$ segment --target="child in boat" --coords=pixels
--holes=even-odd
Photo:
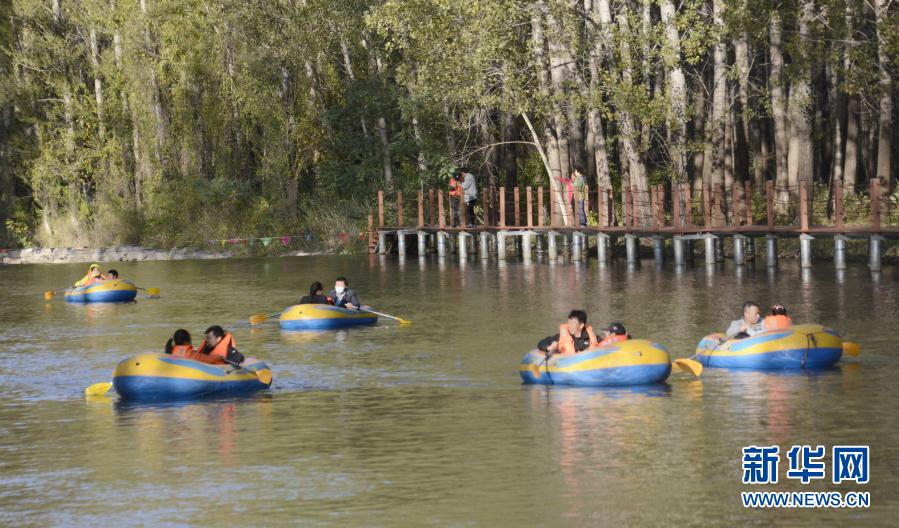
[[[323,295],[323,284],[317,281],[312,283],[309,289],[309,295],[302,297],[298,304],[333,304],[330,298]]]
[[[630,335],[621,323],[616,322],[609,325],[603,332],[603,339],[599,342],[598,346],[603,346],[611,344],[615,342],[631,339]]]
[[[107,271],[107,272],[104,276],[106,281],[107,280],[115,280],[119,278],[119,275],[116,269],[111,269]]]
[[[90,285],[103,280],[103,275],[99,264],[94,263],[90,265],[89,269],[86,275],[81,279],[74,284],[74,288]]]
[[[193,349],[189,332],[183,329],[177,329],[172,337],[168,340],[165,346],[165,353],[175,356],[202,362],[209,364],[225,364],[223,357],[206,354]]]
[[[792,320],[787,314],[787,312],[784,306],[779,304],[772,305],[771,315],[766,316],[763,321],[764,330],[788,329],[792,324]]]

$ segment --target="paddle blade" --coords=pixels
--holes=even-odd
[[[696,377],[700,376],[704,368],[702,364],[697,361],[690,359],[678,359],[673,362],[673,366],[675,366],[683,371],[688,372]]]
[[[860,352],[860,346],[856,343],[852,342],[844,341],[842,346],[843,348],[843,353],[853,357],[857,357]]]
[[[268,369],[264,369],[266,370],[257,371],[256,374],[259,381],[266,385],[271,385],[273,377],[271,371]]]
[[[156,297],[160,296],[160,289],[158,288],[147,288],[147,293],[149,296]]]
[[[269,317],[265,314],[255,314],[250,317],[249,321],[251,325],[256,325],[264,323],[268,318]]]
[[[112,388],[113,384],[110,382],[99,382],[101,383],[96,383],[86,388],[84,392],[86,396],[96,396],[105,394]]]
[[[412,321],[400,318],[398,318],[399,324],[402,326],[410,326],[412,325]]]
[[[46,291],[44,294],[44,299],[47,301],[49,301],[53,299],[55,295],[55,292],[51,291]]]

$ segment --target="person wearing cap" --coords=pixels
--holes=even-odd
[[[759,305],[752,301],[745,301],[742,306],[743,318],[732,321],[727,330],[726,335],[728,339],[743,339],[755,335],[764,331],[764,329],[760,315]]]
[[[90,265],[89,269],[86,275],[81,279],[74,284],[76,288],[96,283],[103,280],[103,275],[99,264],[95,263]]]
[[[771,315],[766,316],[763,321],[763,326],[765,331],[789,328],[792,324],[792,320],[787,314],[787,312],[784,306],[779,304],[772,305]]]
[[[605,346],[613,343],[630,339],[630,336],[624,327],[621,323],[616,322],[611,324],[605,329],[603,331],[603,339],[599,342],[599,346]]]
[[[567,322],[560,325],[559,333],[545,338],[538,343],[537,348],[548,355],[556,353],[565,355],[572,354],[597,346],[598,340],[593,330],[587,323],[587,313],[582,310],[573,310],[569,313]]]

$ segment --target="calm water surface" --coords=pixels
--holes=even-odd
[[[42,291],[62,287],[82,276],[86,265],[0,266],[0,526],[214,526],[516,526],[743,525],[816,526],[860,521],[872,525],[895,525],[899,509],[899,353],[896,346],[899,310],[895,268],[873,278],[861,265],[839,276],[825,264],[804,276],[789,261],[773,276],[764,267],[658,270],[647,260],[638,271],[624,266],[468,263],[350,257],[306,257],[215,261],[120,263],[114,267],[141,286],[162,288],[163,298],[125,305],[79,306],[43,301]],[[596,325],[620,319],[634,335],[664,342],[675,357],[688,357],[703,334],[724,329],[744,298],[785,303],[796,321],[825,323],[862,344],[862,355],[829,372],[789,374],[706,370],[700,381],[676,373],[663,387],[612,390],[521,386],[516,363],[541,338],[552,333],[569,308],[585,307]],[[159,350],[175,328],[186,327],[196,336],[213,323],[233,331],[243,353],[265,359],[273,368],[276,383],[270,393],[250,398],[167,405],[125,405],[113,398],[87,402],[81,393],[88,384],[108,380],[116,362],[133,354]],[[804,486],[785,478],[786,462],[781,460],[780,484],[757,488],[776,491],[867,490],[873,495],[870,510],[747,511],[740,506],[741,447],[751,445],[823,444],[844,444],[871,444],[871,483],[864,487],[823,481]],[[366,304],[415,320],[410,328],[384,322],[372,328],[316,333],[284,333],[273,323],[252,331],[245,323],[252,313],[278,311],[298,299],[314,279],[327,283],[345,274]]]

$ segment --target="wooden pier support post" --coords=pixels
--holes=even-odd
[[[446,243],[447,233],[441,231],[437,232],[437,249],[439,258],[445,258],[447,253]]]
[[[398,253],[400,257],[405,257],[407,256],[406,252],[407,248],[406,247],[405,232],[401,230],[396,232],[398,245]]]
[[[572,261],[580,261],[582,256],[583,236],[580,232],[573,232],[572,235]]]
[[[803,232],[800,236],[800,262],[801,268],[812,268],[812,254],[811,241],[815,238]]]
[[[736,266],[742,266],[744,263],[745,254],[744,253],[744,244],[747,238],[742,235],[736,234],[733,237],[733,255],[734,261]]]
[[[426,252],[426,248],[427,234],[425,231],[419,230],[417,233],[417,248],[418,256],[421,257],[425,256]]]
[[[504,231],[500,230],[496,234],[497,256],[498,260],[502,261],[506,260],[506,235]]]
[[[846,270],[846,242],[847,238],[843,235],[836,235],[834,238],[834,268],[837,270]]]
[[[625,234],[626,258],[626,263],[631,264],[637,263],[639,259],[638,246],[638,238],[631,234]]]
[[[521,245],[522,251],[522,257],[524,261],[529,262],[531,259],[532,235],[530,231],[527,231],[522,237],[522,241]]]
[[[479,255],[482,260],[489,259],[489,247],[488,234],[486,231],[482,231],[479,235]]]
[[[875,234],[870,237],[869,242],[869,267],[871,272],[881,272],[881,262],[882,258],[881,251],[882,241],[884,240],[882,236]]]
[[[609,235],[600,232],[597,236],[597,249],[598,261],[603,264],[609,262]]]
[[[378,231],[378,255],[386,255],[387,251],[386,242],[386,233],[383,231]]]
[[[717,236],[710,234],[706,234],[704,239],[705,245],[705,260],[706,264],[710,266],[715,264],[716,260],[716,253],[715,255]]]
[[[672,242],[674,255],[674,264],[676,268],[681,268],[685,266],[685,262],[684,243],[685,241],[683,237],[675,235]]]
[[[556,242],[556,233],[551,230],[546,233],[547,238],[548,254],[550,260],[553,261],[557,260],[558,256],[558,252]]]
[[[378,227],[384,227],[384,195],[383,191],[378,191]]]
[[[777,240],[777,236],[773,234],[768,234],[766,237],[766,262],[768,268],[776,268],[778,265]]]
[[[461,231],[458,234],[458,238],[457,251],[460,261],[464,261],[467,260],[467,253],[468,245],[467,241],[468,233]]]
[[[663,237],[657,235],[653,237],[653,251],[655,263],[658,265],[664,265],[664,252],[665,242]]]

